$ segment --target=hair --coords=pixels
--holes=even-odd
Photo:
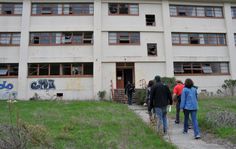
[[[183,83],[181,80],[176,80],[176,83],[184,84]]]
[[[155,81],[157,82],[161,82],[161,77],[157,75],[156,77],[155,75]]]
[[[151,79],[148,83],[148,87],[152,87],[154,85],[154,81],[152,80]]]
[[[185,81],[185,87],[190,88],[194,86],[194,85],[193,81],[189,78],[188,77]]]

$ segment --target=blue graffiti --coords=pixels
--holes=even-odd
[[[56,89],[55,85],[54,84],[54,80],[42,79],[41,80],[33,81],[31,84],[31,89],[36,90],[45,90]]]
[[[6,89],[10,90],[13,89],[13,84],[9,83],[7,85],[7,81],[3,81],[2,85],[0,82],[0,89]]]

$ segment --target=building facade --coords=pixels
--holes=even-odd
[[[188,77],[192,78],[200,91],[204,91],[216,93],[226,79],[236,79],[236,2],[232,0],[215,0],[211,2],[204,0],[195,1],[149,0],[68,0],[48,0],[44,1],[30,0],[0,0],[0,99],[15,98],[26,100],[36,95],[44,99],[51,99],[57,96],[67,99],[79,100],[98,99],[97,93],[103,90],[107,91],[107,98],[111,97],[111,89],[123,88],[128,81],[134,83],[137,88],[141,88],[156,75],[171,77],[175,77],[184,81]]]

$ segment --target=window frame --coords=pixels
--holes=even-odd
[[[108,15],[111,16],[139,16],[139,4],[137,3],[108,3]],[[128,5],[128,14],[120,14],[120,5]],[[130,6],[132,5],[137,5],[138,11],[137,9],[138,13],[136,14],[131,14],[130,11],[131,7]],[[117,4],[117,13],[111,13],[110,10],[110,5],[112,5],[113,4]]]
[[[6,65],[7,74],[4,76],[5,75],[0,75],[0,78],[17,78],[19,74],[19,64],[17,63],[0,63],[0,65]],[[12,68],[17,68],[17,75],[11,75],[11,72],[10,72]]]
[[[81,32],[30,32],[29,36],[29,46],[71,46],[76,45],[85,46],[89,46],[93,45],[93,38],[94,36],[93,31],[85,31]],[[40,40],[45,37],[41,35],[43,34],[47,34],[50,36],[46,37],[49,39],[49,43],[48,44],[44,44],[40,43]],[[88,38],[84,38],[85,33],[86,34],[91,34],[92,38],[91,39],[91,43],[86,43],[83,41],[89,41]],[[66,40],[66,34],[71,34],[70,38],[70,42],[65,42]],[[74,39],[78,38],[77,34],[81,34],[81,42],[79,42],[75,40]],[[33,38],[35,38],[38,37],[39,43],[37,44],[35,44]],[[59,43],[56,42],[60,41],[59,42]],[[33,35],[36,34],[35,36]],[[59,35],[61,36],[56,36]]]
[[[20,46],[21,34],[20,32],[0,32],[0,47],[3,46]],[[2,37],[1,36],[2,34],[6,34],[10,35],[10,43],[8,44],[1,44],[1,39]],[[13,44],[13,35],[15,34],[19,34],[19,44]]]
[[[170,13],[170,17],[184,17],[189,18],[187,17],[194,18],[208,18],[219,19],[223,19],[224,17],[224,13],[223,6],[208,6],[192,5],[179,5],[171,4],[169,8]],[[188,15],[190,14],[189,11],[187,11],[190,7],[194,9],[195,11],[194,15]],[[210,9],[208,8],[212,9],[212,12],[213,16],[207,16],[207,9]],[[215,8],[220,8],[221,10],[221,12],[222,16],[217,16],[216,13],[217,9]],[[202,13],[199,13],[201,9],[198,8],[204,8],[204,16],[203,16],[198,15]],[[179,15],[179,10],[184,11],[185,11],[185,15]],[[174,12],[171,11],[173,11],[173,7],[175,7],[176,11],[175,14],[177,15],[173,15]],[[182,7],[185,9],[180,9],[180,7]]]
[[[111,45],[140,45],[141,40],[140,33],[141,32],[108,32],[108,44]],[[129,43],[120,43],[120,37],[122,33],[127,33],[128,35],[128,37]],[[132,41],[131,38],[132,34],[138,34],[139,36],[138,35],[139,39],[139,42],[134,43],[130,42]],[[110,43],[110,34],[116,34],[116,43]]]
[[[230,75],[230,69],[229,62],[174,62],[174,74],[175,76],[196,75],[201,75],[199,76],[205,75]],[[223,64],[227,64],[227,73],[223,73],[222,70],[221,65]],[[213,70],[213,66],[217,66],[217,70],[221,71],[219,72],[214,72]],[[211,67],[210,68],[210,69],[208,68],[208,70],[203,68],[206,67],[204,68]],[[179,69],[180,67],[181,69],[181,70]],[[209,69],[211,71],[208,71]],[[175,70],[177,69],[178,71]],[[200,67],[197,67],[198,66]]]
[[[147,43],[147,56],[150,57],[154,57],[158,56],[157,47],[157,43]],[[149,54],[149,46],[152,46],[155,45],[155,54],[152,54],[154,55]]]
[[[232,19],[236,19],[236,6],[232,6],[231,9],[231,11]],[[234,15],[235,13],[235,17]]]
[[[31,8],[31,16],[93,16],[94,14],[94,3],[89,3],[85,2],[87,3],[32,3]],[[60,4],[61,6],[61,14],[56,14],[52,13],[48,14],[42,14],[42,9],[43,5],[44,5],[51,8],[51,9],[53,13],[53,5],[57,6],[57,11],[58,11]],[[88,13],[73,13],[73,10],[76,8],[75,5],[81,5],[79,4],[84,5],[88,5]],[[40,12],[38,15],[36,10],[36,14],[33,13],[34,6],[35,4],[37,7],[36,8],[40,7]],[[66,7],[67,9],[66,5],[69,5],[69,12],[67,15],[65,12]],[[92,9],[93,8],[91,12],[93,13],[90,13],[90,5],[92,5]],[[83,8],[85,7],[80,7]],[[38,6],[36,5],[40,5]],[[71,11],[70,9],[71,7]]]
[[[93,62],[83,62],[79,63],[28,63],[28,69],[27,67],[28,72],[27,76],[29,77],[27,78],[48,78],[46,77],[54,78],[58,78],[75,77],[93,77],[94,73],[93,70],[92,71],[92,74],[86,74],[85,76],[84,71],[84,65],[88,63],[88,64],[92,64],[92,69],[93,69],[93,65],[94,65]],[[72,69],[74,64],[78,64],[81,65],[82,73],[83,74],[73,74]],[[59,74],[57,75],[52,75],[51,69],[51,65],[55,65],[53,64],[58,64],[59,66]],[[47,65],[47,67],[48,71],[47,69],[48,74],[46,75],[40,75],[40,65]],[[32,67],[37,70],[36,75],[32,75],[32,72],[31,74],[30,69],[33,68],[29,66],[33,64],[34,65],[36,65],[36,67]],[[64,73],[63,69],[65,68],[69,68],[70,70],[70,74],[64,74]],[[66,67],[62,66],[64,65],[68,65]],[[35,73],[34,71],[33,73]]]
[[[23,7],[23,3],[10,3],[0,2],[0,16],[22,16]],[[1,6],[5,4],[13,5],[11,6],[13,10],[13,13],[11,14],[7,14],[3,13],[3,6]],[[15,9],[15,5],[21,5],[21,13],[20,14],[16,14],[15,11],[16,7]]]
[[[227,46],[226,34],[224,33],[190,33],[176,32],[172,32],[172,37],[171,35],[172,40],[172,45],[177,46]],[[194,34],[198,35],[198,37],[199,43],[197,44],[191,44],[191,38],[190,40],[191,35],[192,35]],[[208,37],[211,35],[215,35],[216,44],[209,44],[210,39],[212,39],[212,37]],[[182,35],[187,35],[187,37],[188,41],[184,43],[181,42],[186,40],[182,40],[183,37],[180,36]],[[221,44],[220,41],[222,41],[223,38],[224,44]],[[174,43],[173,41],[179,41],[179,43]],[[201,44],[201,41],[204,41],[204,44]],[[203,35],[203,38],[200,37],[200,35]],[[173,35],[174,37],[175,35],[175,40],[174,39]]]

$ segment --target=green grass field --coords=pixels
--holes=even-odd
[[[119,104],[108,102],[98,102],[92,101],[88,102],[76,101],[67,102],[45,101],[19,101],[12,107],[12,116],[13,124],[16,124],[17,117],[23,121],[33,125],[39,125],[45,128],[49,135],[50,139],[53,143],[53,146],[57,149],[76,149],[80,148],[85,149],[104,149],[109,148],[114,149],[119,148],[126,149],[157,149],[155,148],[162,149],[174,148],[176,147],[168,143],[167,143],[142,121],[133,112],[128,109],[127,105]],[[7,101],[0,101],[0,123],[1,125],[10,123],[10,114]]]
[[[209,120],[207,120],[207,114],[221,111],[225,111],[230,112],[236,115],[236,99],[235,97],[233,98],[212,98],[200,99],[199,101],[198,120],[199,125],[201,130],[207,132],[214,134],[217,137],[225,139],[230,141],[235,144],[236,144],[236,125],[233,127],[226,126],[216,127],[216,124],[209,122]],[[175,117],[175,110],[173,110],[171,114],[171,117]],[[181,119],[183,122],[183,115],[181,111]],[[225,123],[223,122],[217,121],[219,122],[217,123]],[[236,116],[235,119],[232,121],[236,121]]]

